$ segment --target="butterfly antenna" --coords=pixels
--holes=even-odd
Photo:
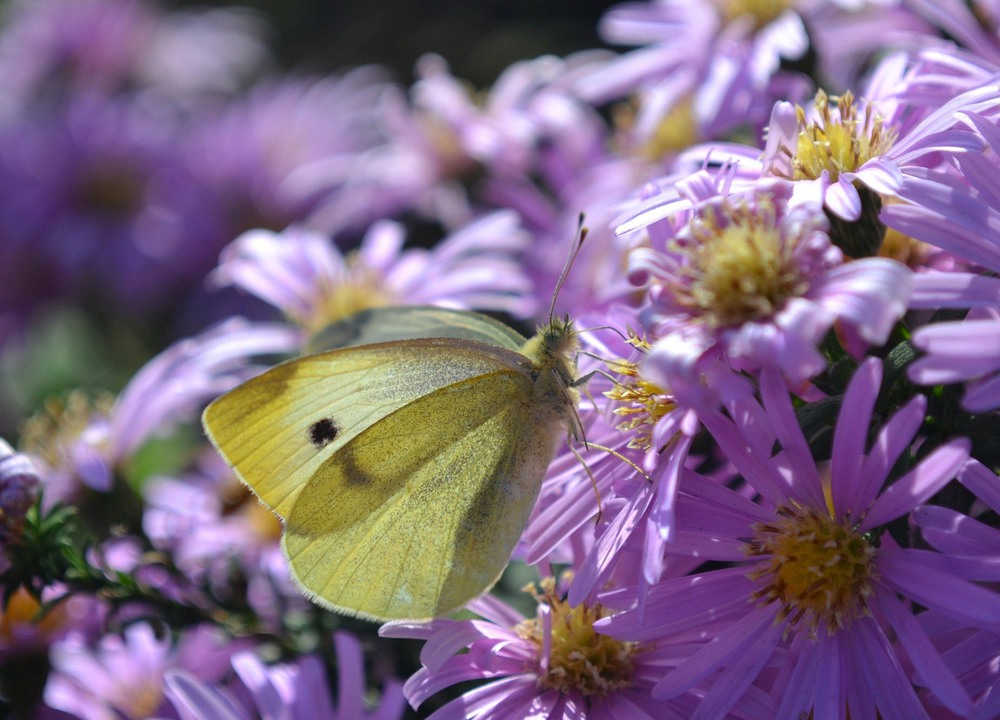
[[[584,214],[580,213],[578,220],[578,225],[575,237],[577,237],[557,281],[551,300],[549,314],[549,320],[550,324],[554,322],[554,312],[557,298],[562,287],[575,260],[578,255],[588,231],[584,224]]]

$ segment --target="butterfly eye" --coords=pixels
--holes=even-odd
[[[310,425],[308,433],[310,442],[317,448],[322,448],[334,440],[338,435],[340,431],[338,427],[331,418],[324,418]]]

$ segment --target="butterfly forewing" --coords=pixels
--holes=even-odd
[[[509,366],[445,387],[396,411],[352,439],[318,468],[295,502],[285,527],[284,546],[296,579],[315,600],[333,609],[376,619],[432,617],[452,611],[493,585],[505,566],[531,510],[555,444],[564,431],[558,423],[541,422],[531,406],[533,382],[530,371]]]
[[[392,412],[444,386],[525,361],[523,357],[511,351],[471,341],[451,339],[420,339],[341,349],[290,360],[250,380],[214,401],[204,412],[203,422],[211,440],[240,477],[265,503],[286,518],[299,491],[312,476],[331,456],[358,434]]]

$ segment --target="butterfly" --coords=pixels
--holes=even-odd
[[[558,443],[569,434],[581,435],[574,409],[579,398],[576,360],[578,341],[572,320],[552,318],[529,340],[492,318],[477,313],[432,307],[395,307],[366,310],[318,335],[312,348],[338,346],[284,362],[215,399],[204,411],[203,424],[210,440],[244,483],[283,520],[282,547],[295,582],[315,603],[335,611],[374,620],[433,618],[454,611],[490,588],[502,573],[525,526]]]

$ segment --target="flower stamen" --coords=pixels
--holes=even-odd
[[[612,388],[601,393],[607,398],[618,405],[611,412],[622,419],[615,427],[621,432],[634,435],[626,442],[629,449],[649,450],[652,446],[652,429],[660,419],[677,407],[669,393],[655,384],[641,377],[638,363],[624,359],[611,359],[604,361],[609,370],[617,375]],[[643,352],[649,351],[651,347],[647,341],[637,336],[633,330],[628,329],[627,343]]]

